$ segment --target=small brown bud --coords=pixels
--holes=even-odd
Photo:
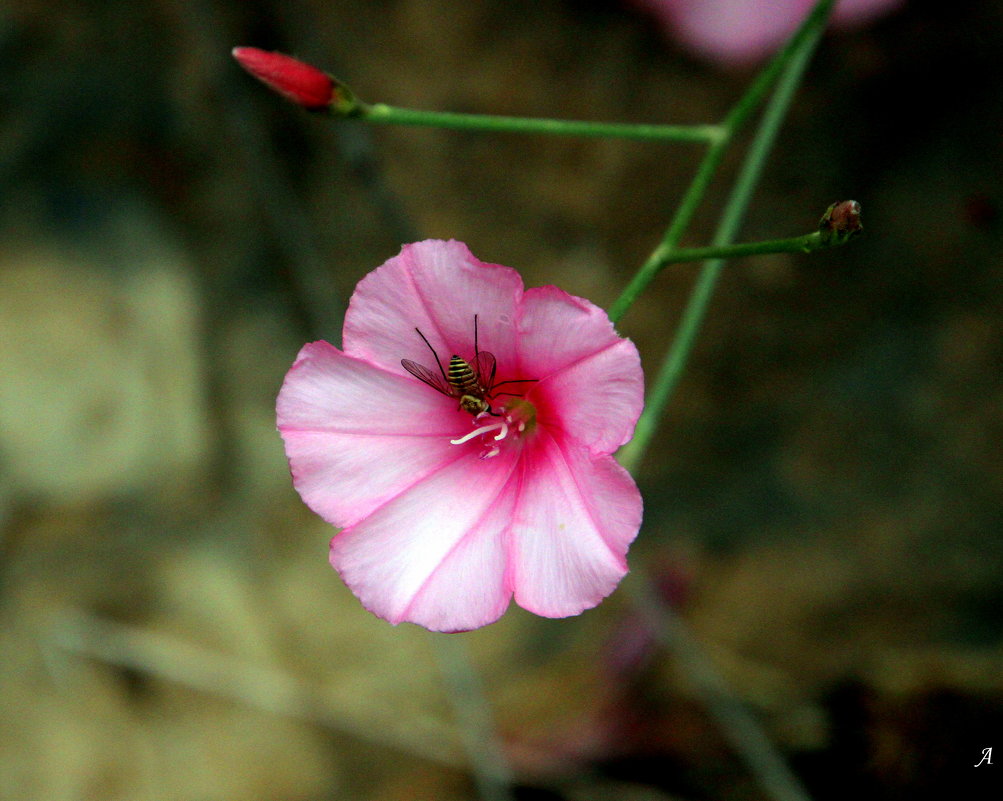
[[[859,203],[853,199],[832,204],[825,212],[819,223],[819,233],[826,242],[841,243],[847,241],[862,232],[861,208]]]

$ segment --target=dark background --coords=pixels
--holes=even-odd
[[[274,421],[274,394],[301,343],[319,335],[338,343],[341,309],[357,280],[415,237],[461,238],[480,259],[518,267],[529,285],[553,283],[607,307],[660,237],[698,161],[701,147],[365,127],[307,114],[263,90],[228,57],[238,43],[292,52],[340,76],[366,100],[428,109],[641,122],[702,123],[720,120],[755,74],[696,61],[635,10],[615,2],[392,0],[123,3],[13,0],[0,11],[0,695],[0,799],[182,801],[467,798],[473,794],[437,665],[435,637],[409,625],[395,629],[366,613],[325,564],[330,529],[305,510],[291,487]],[[1003,763],[1003,330],[1001,280],[1003,140],[1003,5],[915,1],[870,28],[825,38],[793,108],[741,233],[744,240],[806,234],[831,201],[853,197],[863,205],[866,234],[847,247],[810,256],[779,255],[729,263],[689,368],[639,474],[646,520],[631,556],[679,609],[739,698],[748,704],[818,801],[848,797],[938,798],[976,777],[992,781],[1003,766],[973,768],[989,746]],[[464,637],[481,675],[524,798],[759,799],[764,796],[731,751],[674,655],[658,650],[622,591],[594,611],[567,621],[542,620],[514,608],[499,623]],[[693,265],[670,267],[621,322],[653,377],[697,270]],[[685,243],[706,244],[742,148],[733,151]]]

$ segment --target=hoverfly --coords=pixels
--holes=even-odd
[[[450,357],[448,370],[444,369],[436,351],[419,329],[414,328],[432,353],[439,369],[439,373],[408,359],[402,359],[401,364],[410,374],[442,394],[459,399],[459,407],[473,415],[484,413],[500,416],[491,409],[490,401],[497,394],[515,394],[507,392],[497,393],[496,389],[505,384],[530,382],[538,379],[525,379],[509,380],[495,383],[497,365],[494,354],[479,349],[477,315],[474,314],[474,360],[470,362],[455,354]]]

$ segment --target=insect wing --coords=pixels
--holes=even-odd
[[[446,381],[441,374],[433,371],[426,367],[408,359],[402,359],[401,364],[408,372],[421,381],[444,395],[450,396],[454,395],[453,389]]]
[[[492,353],[485,351],[477,351],[474,367],[478,383],[486,394],[490,394],[491,390],[493,386],[496,372],[496,358]]]

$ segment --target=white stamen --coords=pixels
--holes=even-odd
[[[500,429],[499,434],[493,437],[497,441],[504,439],[508,433],[508,425],[506,421],[502,421],[484,426],[480,426],[459,439],[450,440],[451,444],[458,445],[463,444],[477,437]]]

